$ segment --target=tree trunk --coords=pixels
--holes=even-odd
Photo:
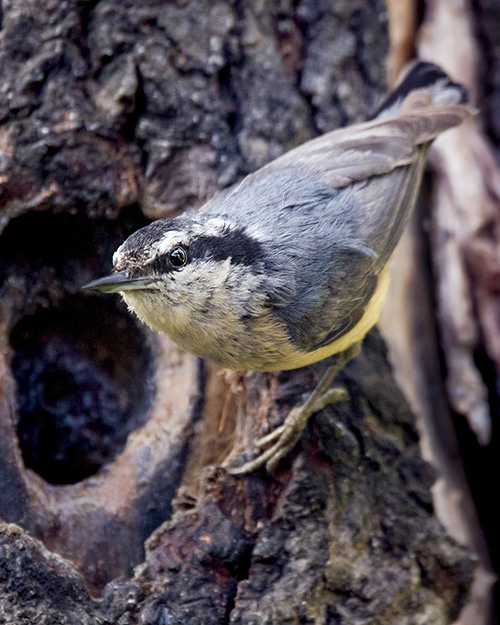
[[[227,458],[249,453],[254,436],[280,421],[320,377],[326,363],[287,373],[225,375],[142,327],[116,298],[79,292],[80,285],[110,270],[112,252],[129,233],[152,220],[199,206],[215,192],[316,134],[365,118],[385,90],[386,17],[382,0],[340,2],[223,0],[190,2],[14,0],[4,4],[0,37],[0,170],[0,518],[0,623],[233,624],[313,623],[317,625],[451,623],[466,600],[474,568],[470,552],[445,533],[435,516],[430,490],[435,474],[422,459],[413,417],[393,378],[382,340],[372,331],[361,354],[339,376],[349,393],[349,401],[325,409],[311,421],[300,444],[275,478],[260,472],[236,479],[220,467]]]

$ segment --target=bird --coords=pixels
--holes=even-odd
[[[465,87],[453,81],[438,65],[418,60],[406,69],[396,85],[367,121],[334,130],[300,145],[252,173],[196,211],[155,221],[130,235],[113,255],[113,273],[84,285],[84,289],[121,294],[129,309],[152,329],[166,334],[186,351],[235,371],[272,371],[296,369],[330,357],[332,362],[305,403],[292,409],[281,426],[256,441],[258,456],[230,470],[240,476],[265,466],[270,473],[296,445],[311,415],[329,402],[338,401],[347,395],[340,388],[330,388],[333,379],[348,360],[359,353],[361,341],[378,319],[387,291],[389,279],[388,263],[416,202],[430,144],[440,134],[474,116]]]

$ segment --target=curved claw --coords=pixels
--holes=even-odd
[[[255,441],[255,446],[260,449],[274,442],[272,446],[261,453],[255,458],[238,467],[229,469],[229,473],[233,475],[243,475],[254,471],[265,465],[268,472],[273,473],[281,460],[295,447],[311,415],[325,407],[326,405],[347,399],[348,395],[347,391],[342,388],[334,387],[317,397],[314,402],[307,402],[303,405],[292,409],[282,425],[277,427],[268,434]]]
[[[242,475],[250,473],[260,468],[265,465],[267,469],[268,460],[270,463],[274,453],[279,451],[280,446],[278,441],[277,443],[258,456],[254,459],[245,463],[239,467],[229,469],[228,472],[233,475]]]
[[[312,408],[311,414],[318,412],[330,404],[337,403],[341,401],[346,401],[349,396],[348,392],[345,388],[337,387],[333,387],[320,396]]]
[[[260,448],[264,447],[275,440],[280,437],[285,430],[286,429],[285,424],[281,424],[283,425],[277,427],[268,434],[255,441],[255,446],[260,449]]]
[[[265,465],[268,471],[272,473],[282,458],[290,452],[299,440],[304,429],[311,415],[324,408],[327,404],[345,400],[349,396],[345,389],[336,387],[329,388],[335,376],[350,359],[358,355],[360,350],[360,343],[356,343],[337,357],[335,364],[330,365],[314,390],[303,405],[292,409],[282,425],[278,427],[268,434],[256,441],[256,446],[260,448],[276,441],[271,447],[260,454],[254,459],[249,461],[238,467],[229,469],[229,473],[236,475],[243,475],[251,472]]]

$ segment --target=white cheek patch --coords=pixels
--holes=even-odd
[[[229,258],[221,262],[209,261],[203,264],[206,266],[201,265],[202,271],[203,272],[207,270],[211,273],[212,277],[212,284],[214,288],[219,288],[223,286],[226,282],[231,272],[231,259]]]
[[[208,260],[200,261],[187,265],[183,270],[173,274],[170,278],[176,287],[169,290],[172,298],[174,294],[178,303],[182,303],[186,301],[195,302],[202,302],[201,307],[202,307],[207,297],[217,293],[223,286],[226,282],[231,272],[231,261],[228,259],[222,262],[216,262],[212,260]]]
[[[158,243],[156,247],[157,252],[161,255],[169,252],[175,245],[180,244],[185,233],[178,231],[173,230],[167,232]]]

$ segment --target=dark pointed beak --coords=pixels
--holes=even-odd
[[[147,288],[153,281],[150,277],[131,277],[127,271],[121,271],[93,281],[80,288],[87,290],[95,290],[107,293],[114,293],[123,291],[143,289]]]

